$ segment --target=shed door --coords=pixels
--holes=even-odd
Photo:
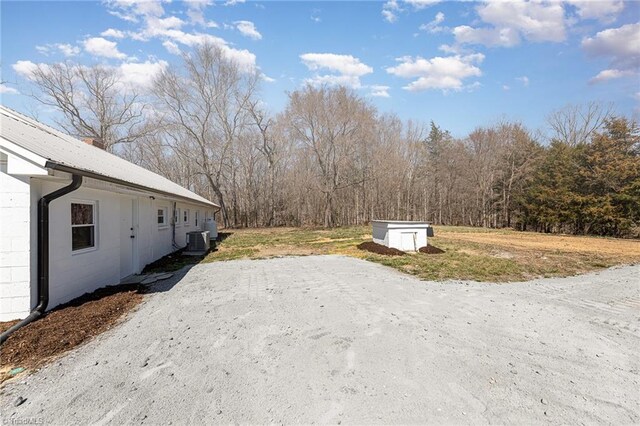
[[[416,251],[416,245],[417,233],[415,232],[402,232],[401,235],[401,246],[403,251]]]
[[[136,251],[137,243],[136,239],[137,221],[137,202],[135,199],[123,198],[121,202],[120,217],[120,278],[124,278],[136,272]]]

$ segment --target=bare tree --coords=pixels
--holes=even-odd
[[[323,224],[327,227],[336,225],[336,198],[340,190],[357,184],[360,178],[349,172],[352,164],[353,155],[357,150],[358,145],[366,143],[370,128],[374,128],[374,111],[366,102],[344,87],[335,88],[307,86],[303,89],[289,94],[290,103],[285,113],[289,137],[300,145],[309,157],[313,158],[318,180],[318,189],[323,193]]]
[[[55,122],[67,133],[81,137],[90,137],[100,139],[108,150],[114,150],[118,144],[130,143],[144,136],[153,126],[149,126],[149,117],[145,116],[145,104],[140,102],[139,95],[133,89],[124,87],[118,70],[102,65],[86,66],[67,62],[47,65],[39,64],[30,75],[30,80],[37,86],[37,91],[31,95],[43,104],[53,107],[63,115]]]
[[[162,72],[154,83],[154,91],[168,129],[166,133],[167,142],[184,160],[193,163],[195,173],[205,177],[213,191],[222,209],[222,215],[225,226],[230,226],[229,212],[224,192],[229,192],[232,199],[236,196],[235,173],[235,156],[237,145],[251,124],[250,110],[258,83],[258,73],[243,70],[217,46],[210,44],[203,44],[195,49],[192,53],[183,55],[183,71],[171,68]]]
[[[602,127],[606,120],[610,118],[612,113],[612,105],[608,105],[593,101],[583,104],[570,104],[558,110],[552,112],[547,118],[547,122],[552,132],[551,138],[563,142],[574,148],[579,144],[588,142],[591,136]]]

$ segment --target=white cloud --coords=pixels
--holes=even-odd
[[[36,50],[40,53],[48,56],[56,50],[60,51],[65,57],[70,57],[78,55],[80,53],[80,49],[78,46],[74,46],[70,44],[57,43],[55,44],[37,45]]]
[[[150,87],[157,75],[165,69],[168,65],[167,61],[159,60],[161,61],[153,62],[148,61],[141,63],[123,63],[118,68],[120,74],[121,82],[125,87],[134,88],[146,88]]]
[[[273,83],[277,80],[273,78],[266,75],[266,74],[263,73],[259,75],[262,79],[263,80],[268,83]]]
[[[627,76],[638,76],[640,73],[640,41],[640,23],[624,25],[618,28],[612,28],[598,32],[594,37],[587,37],[582,40],[582,47],[589,56],[609,58],[610,62],[609,68],[601,72],[590,81],[594,83]]]
[[[164,9],[161,3],[169,2],[169,0],[107,0],[107,4],[110,9],[110,13],[123,19],[132,22],[137,22],[139,16],[146,17],[154,16],[158,17],[164,15]]]
[[[305,79],[305,83],[317,86],[323,85],[334,86],[341,86],[350,87],[356,89],[362,87],[360,80],[357,76],[345,75],[338,75],[329,74],[325,75],[316,75],[312,77]]]
[[[80,48],[77,46],[73,46],[69,44],[60,44],[60,43],[55,45],[63,54],[64,56],[69,57],[78,55],[80,52]]]
[[[241,69],[251,72],[257,69],[256,62],[256,55],[245,49],[238,49],[230,47],[224,39],[207,34],[201,33],[187,33],[180,30],[173,29],[164,31],[158,35],[168,39],[172,44],[163,44],[166,49],[171,49],[179,43],[191,47],[201,45],[205,43],[209,43],[219,47],[227,57],[236,62]]]
[[[8,86],[2,83],[0,83],[0,94],[19,94],[19,91],[16,89]]]
[[[405,0],[405,4],[406,3],[412,6],[416,9],[422,9],[431,6],[440,2],[440,0]]]
[[[510,86],[506,85],[503,85],[502,88],[504,91],[508,91],[510,90]]]
[[[551,2],[516,0],[510,1],[495,1],[483,3],[476,8],[481,21],[491,26],[485,27],[458,26],[453,30],[457,43],[476,44],[509,47],[519,44],[522,38],[534,42],[560,42],[566,40],[566,26],[565,13],[562,3],[557,1]]]
[[[127,35],[122,31],[116,29],[110,28],[99,34],[103,37],[108,37],[112,38],[121,39],[125,37]]]
[[[307,53],[299,56],[310,70],[315,71],[324,68],[341,73],[342,74],[360,76],[367,74],[372,73],[373,69],[369,66],[363,63],[357,58],[350,55],[344,55],[328,53]]]
[[[414,58],[409,56],[401,57],[396,60],[400,63],[396,66],[387,68],[387,72],[396,76],[409,79],[416,79],[403,88],[406,90],[413,91],[421,91],[430,89],[451,90],[461,90],[465,88],[464,84],[464,80],[471,77],[478,77],[482,75],[481,70],[475,65],[481,63],[484,59],[484,55],[477,53],[474,54],[449,56],[447,57],[436,57],[429,59],[425,59],[418,56]]]
[[[213,3],[212,0],[185,0],[187,7],[187,15],[191,23],[200,25],[205,26],[209,26],[209,23],[205,21],[204,12],[205,8]]]
[[[604,56],[613,57],[618,62],[637,62],[640,54],[640,23],[624,25],[618,28],[611,28],[598,32],[595,36],[586,38],[582,40],[582,46],[589,55],[596,56]]]
[[[180,49],[177,44],[169,40],[165,40],[162,44],[166,49],[169,53],[173,54],[178,55],[182,53]]]
[[[524,87],[528,87],[530,82],[529,78],[526,76],[522,76],[515,79],[520,82],[521,82]]]
[[[129,32],[128,36],[134,40],[143,41],[148,41],[152,39],[159,39],[168,51],[175,54],[180,53],[181,45],[191,47],[209,43],[218,46],[228,58],[234,60],[243,71],[253,72],[257,69],[255,54],[245,49],[237,49],[230,46],[225,39],[208,34],[199,32],[186,32],[182,30],[186,22],[176,16],[163,17],[164,13],[163,3],[169,3],[171,0],[106,0],[113,14],[122,15],[123,19],[127,19],[133,22],[142,22],[141,28],[136,32]],[[209,5],[213,4],[213,0],[187,0],[187,14],[191,24],[200,24],[207,28],[218,27],[217,23],[204,20],[204,16],[197,15]],[[224,3],[230,5],[243,2],[239,0]]]
[[[426,24],[422,24],[419,28],[420,30],[427,31],[430,33],[436,33],[444,31],[446,28],[439,25],[445,20],[445,16],[443,12],[438,12],[435,17],[432,21]]]
[[[35,47],[38,52],[44,55],[49,55],[51,51],[51,46],[49,45],[36,45]]]
[[[581,19],[595,19],[605,23],[612,23],[624,8],[624,0],[565,0],[570,4],[576,7],[578,14]]]
[[[371,91],[370,95],[374,97],[380,97],[389,98],[390,96],[389,92],[388,92],[390,88],[389,86],[379,85],[372,85],[368,87],[372,90]]]
[[[34,62],[27,60],[20,60],[12,65],[13,70],[19,75],[27,79],[31,79],[39,64],[32,63]]]
[[[520,37],[518,32],[511,28],[474,28],[464,25],[453,28],[453,33],[457,43],[466,44],[481,44],[487,46],[492,46],[511,47],[520,43]]]
[[[241,34],[254,40],[258,40],[262,39],[262,35],[258,31],[255,26],[253,22],[244,20],[239,21],[235,21],[236,28]]]
[[[389,0],[384,3],[382,12],[381,12],[385,20],[390,23],[393,23],[397,21],[397,13],[400,9],[397,0]]]
[[[637,75],[638,74],[631,70],[606,69],[597,74],[597,75],[588,81],[592,84],[603,82],[610,80]]]
[[[385,9],[383,9],[381,13],[386,21],[390,23],[393,23],[397,21],[397,17],[395,13],[393,11]]]
[[[245,3],[246,0],[228,0],[223,4],[226,6],[233,6],[237,4]]]
[[[163,31],[174,29],[179,29],[183,26],[185,22],[179,18],[174,16],[164,18],[160,18],[152,17],[147,20],[147,27],[143,34],[146,36],[153,36],[158,34],[162,34]]]
[[[110,41],[104,38],[100,37],[87,38],[83,43],[85,50],[89,53],[95,56],[108,58],[119,59],[125,59],[126,55],[118,50],[116,42]]]
[[[357,88],[361,88],[360,77],[373,72],[373,68],[363,63],[357,58],[350,55],[344,55],[328,53],[306,53],[299,56],[310,71],[317,71],[326,70],[337,74],[326,74],[322,75],[318,74],[307,80],[308,83],[316,84],[341,85]]]

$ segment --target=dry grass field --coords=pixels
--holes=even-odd
[[[291,255],[340,254],[364,259],[386,265],[422,278],[431,280],[464,279],[501,282],[526,280],[539,277],[567,276],[623,264],[640,263],[640,240],[625,240],[609,238],[544,234],[506,230],[497,230],[463,227],[442,227],[435,227],[435,237],[430,239],[430,244],[445,250],[444,254],[434,255],[419,253],[398,257],[388,257],[359,250],[355,247],[360,243],[371,239],[370,227],[350,227],[331,229],[281,228],[231,230],[223,234],[223,240],[218,245],[218,249],[205,258],[204,262],[220,261],[243,258],[257,259]]]

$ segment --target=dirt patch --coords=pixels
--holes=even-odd
[[[184,249],[178,251],[165,256],[145,266],[144,271],[143,269],[142,274],[158,272],[166,272],[175,271],[183,268],[184,266],[196,264],[203,260],[206,255],[194,256],[190,256],[182,254]]]
[[[406,253],[402,251],[397,249],[384,246],[385,245],[378,244],[374,242],[369,241],[367,242],[363,242],[356,247],[361,250],[367,251],[378,254],[390,256],[402,256],[406,254]]]
[[[289,245],[283,246],[261,246],[258,248],[256,250],[259,256],[270,257],[290,256],[307,255],[322,254],[327,251],[321,247],[309,247]]]
[[[576,236],[540,234],[526,232],[502,234],[495,232],[456,232],[447,231],[438,235],[445,239],[452,239],[496,246],[500,247],[530,250],[542,250],[546,251],[555,250],[566,252],[593,253],[626,257],[640,257],[640,240],[629,240]]]
[[[431,245],[427,245],[419,248],[419,252],[427,254],[441,254],[445,251],[441,249]]]
[[[91,338],[111,328],[128,312],[140,303],[143,298],[141,287],[137,285],[116,285],[102,288],[82,296],[56,308],[48,313],[42,318],[18,330],[7,339],[0,349],[0,383],[10,378],[8,370],[19,367],[33,369],[87,341]],[[0,323],[0,328],[7,329],[17,321]]]

